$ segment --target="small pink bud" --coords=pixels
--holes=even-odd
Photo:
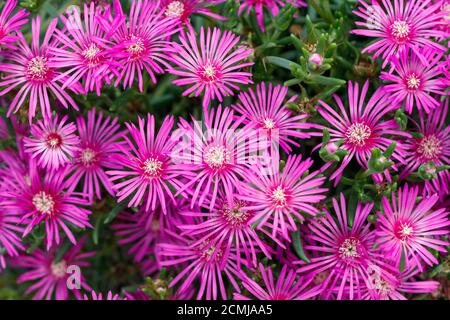
[[[316,53],[315,53],[310,56],[309,61],[310,62],[314,64],[321,66],[323,62],[323,58],[320,54]]]

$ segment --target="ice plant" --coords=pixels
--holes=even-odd
[[[210,241],[211,245],[219,247],[225,245],[226,249],[223,253],[225,261],[230,252],[234,249],[237,260],[237,265],[240,266],[242,258],[246,260],[246,265],[257,265],[257,253],[261,252],[270,257],[270,248],[252,227],[250,221],[256,212],[249,210],[243,210],[249,204],[234,197],[230,206],[225,195],[220,195],[213,209],[205,212],[198,211],[181,211],[180,214],[202,219],[200,221],[194,220],[195,224],[180,224],[178,228],[186,234],[200,238],[194,245],[199,245],[205,241]]]
[[[240,183],[238,199],[250,202],[244,209],[249,210],[254,210],[255,214],[250,223],[256,223],[259,229],[266,227],[271,229],[272,239],[280,235],[285,239],[290,239],[289,231],[297,231],[296,219],[304,221],[304,214],[315,216],[319,211],[314,205],[325,198],[326,188],[321,188],[326,178],[322,177],[318,177],[319,171],[307,172],[313,166],[313,161],[309,158],[302,161],[302,155],[292,155],[288,157],[284,167],[280,173],[280,162],[278,158],[267,159],[269,162],[267,166],[259,162],[254,166],[253,170],[249,170],[244,181]]]
[[[252,83],[250,72],[240,70],[254,64],[247,60],[254,51],[245,45],[238,45],[240,38],[228,30],[222,31],[217,28],[200,29],[200,36],[198,41],[193,28],[189,24],[187,33],[184,32],[179,35],[179,42],[172,42],[172,50],[173,52],[170,58],[175,67],[170,67],[168,71],[180,78],[173,81],[174,84],[180,86],[191,86],[183,92],[184,96],[192,95],[196,97],[204,93],[202,108],[206,111],[211,100],[217,99],[222,102],[224,96],[234,95],[234,91],[239,90],[239,84],[247,84]]]
[[[210,11],[208,7],[222,3],[227,0],[165,0],[160,1],[160,7],[164,12],[165,16],[178,19],[181,23],[189,23],[189,19],[192,14],[199,14],[204,15],[213,19],[221,21],[226,20],[226,18],[214,13]]]
[[[426,166],[431,163],[436,167],[450,165],[450,127],[445,123],[448,111],[448,99],[444,104],[436,108],[426,116],[421,117],[419,123],[415,123],[416,129],[421,136],[408,139],[405,143],[407,150],[405,157],[406,165],[400,174],[400,178],[403,179],[409,176],[416,171],[422,166]],[[425,189],[427,194],[430,195],[437,193],[443,198],[450,193],[450,174],[449,170],[443,170],[439,172],[431,167],[432,173],[436,174],[435,178],[425,181]]]
[[[111,37],[113,44],[114,42],[112,57],[120,66],[118,70],[118,75],[115,81],[115,86],[122,82],[123,88],[132,87],[135,80],[136,74],[138,79],[138,86],[141,93],[144,89],[144,70],[149,75],[153,83],[157,83],[156,74],[164,73],[164,69],[168,67],[168,48],[170,36],[179,30],[174,18],[166,16],[164,12],[160,8],[159,1],[145,0],[132,0],[129,14],[124,13],[119,0],[114,0],[113,4],[114,16],[109,12],[100,20],[104,29]]]
[[[43,173],[32,160],[29,164],[29,170],[26,175],[15,175],[15,180],[8,181],[7,189],[9,191],[4,193],[4,200],[3,202],[5,210],[12,212],[19,212],[22,223],[27,224],[22,236],[27,236],[30,232],[42,222],[45,227],[46,243],[47,250],[61,242],[60,228],[70,241],[75,244],[76,240],[68,225],[84,229],[91,226],[88,220],[91,212],[83,207],[89,204],[82,194],[72,192],[68,190],[70,187],[65,179],[67,175],[67,170],[60,170]]]
[[[0,91],[0,97],[17,88],[18,92],[10,104],[7,115],[17,112],[24,104],[26,99],[29,98],[28,116],[30,124],[35,115],[37,106],[40,106],[43,117],[49,117],[51,113],[50,93],[52,93],[64,108],[72,107],[78,111],[78,107],[72,97],[63,89],[64,79],[59,78],[60,71],[52,65],[52,55],[49,51],[50,39],[56,27],[57,19],[52,20],[46,31],[42,44],[40,44],[41,18],[37,16],[32,23],[32,40],[31,47],[28,45],[23,35],[19,32],[18,46],[18,50],[10,54],[6,55],[6,61],[0,63],[0,69],[5,75],[0,81],[0,87],[6,87]],[[79,87],[72,87],[71,90],[79,93]]]
[[[265,31],[264,15],[264,11],[267,10],[274,16],[278,15],[280,8],[285,6],[287,2],[295,7],[306,7],[307,5],[305,1],[299,0],[246,0],[237,0],[240,4],[238,11],[238,14],[241,15],[245,11],[246,14],[249,15],[252,9],[254,10],[256,15],[257,21],[261,31]]]
[[[264,286],[263,287],[248,276],[245,276],[242,283],[243,287],[257,300],[306,300],[317,296],[320,292],[319,286],[309,287],[313,278],[302,277],[298,277],[296,271],[284,264],[276,281],[275,280],[272,269],[269,267],[265,268],[260,262],[259,269]],[[249,300],[251,298],[239,293],[234,293],[234,300]]]
[[[191,209],[196,204],[201,207],[208,198],[210,211],[214,207],[219,191],[223,192],[231,205],[234,188],[245,175],[250,164],[250,156],[255,154],[259,146],[258,138],[250,128],[240,128],[243,118],[236,120],[232,109],[219,107],[215,110],[211,110],[207,116],[202,129],[202,122],[193,121],[191,124],[180,118],[179,129],[182,139],[173,152],[174,158],[178,163],[186,165],[186,173],[189,168],[193,174],[192,178],[186,181],[178,193],[185,191],[191,195]]]
[[[79,139],[75,132],[76,128],[74,124],[70,122],[67,116],[63,116],[60,120],[57,114],[54,117],[41,120],[31,126],[31,137],[24,137],[24,144],[26,152],[31,154],[32,159],[36,158],[39,166],[50,170],[53,169],[58,169],[71,161],[78,147]]]
[[[162,243],[157,246],[157,255],[159,263],[162,267],[173,267],[178,266],[182,268],[168,286],[173,287],[180,283],[176,294],[181,294],[192,288],[196,279],[200,282],[197,291],[196,299],[216,300],[220,296],[222,300],[227,300],[227,293],[223,278],[226,278],[236,291],[241,292],[235,278],[241,276],[236,264],[236,257],[231,251],[225,260],[223,253],[225,249],[224,246],[216,246],[207,240],[199,245],[193,246],[192,243],[195,243],[198,237],[178,237],[177,241],[170,243]]]
[[[72,174],[69,179],[69,183],[74,189],[82,180],[83,191],[89,198],[92,203],[94,197],[101,198],[101,185],[105,188],[108,193],[114,195],[113,185],[104,171],[113,168],[117,168],[116,158],[120,154],[119,147],[123,134],[118,123],[118,118],[105,117],[102,112],[97,112],[94,108],[87,113],[87,120],[82,116],[78,117],[76,122],[77,126],[77,132],[80,138],[77,150],[73,153]]]
[[[71,11],[66,16],[60,15],[64,26],[62,30],[55,29],[55,38],[59,41],[53,43],[49,50],[54,55],[52,65],[57,68],[66,70],[55,79],[65,79],[63,88],[68,87],[82,80],[85,92],[95,91],[100,97],[100,91],[104,82],[109,84],[112,78],[111,69],[117,68],[117,64],[110,58],[112,44],[106,35],[106,31],[100,26],[98,17],[103,14],[103,8],[91,2],[90,5],[85,4],[82,17],[77,6],[73,6]]]
[[[242,92],[238,94],[239,102],[232,107],[240,115],[245,115],[244,123],[249,125],[256,129],[261,130],[267,137],[269,142],[274,142],[280,145],[287,154],[292,151],[291,145],[299,147],[299,143],[293,140],[293,138],[302,139],[306,139],[322,134],[319,132],[306,132],[303,130],[314,129],[318,129],[317,125],[305,122],[308,115],[304,114],[294,116],[290,110],[286,107],[287,104],[292,103],[296,100],[296,96],[291,97],[287,102],[285,100],[288,88],[280,85],[276,85],[261,83],[256,86],[256,92],[251,88],[246,92]]]
[[[179,177],[180,175],[187,176],[184,172],[184,166],[173,162],[170,156],[176,140],[171,138],[171,130],[174,124],[174,120],[173,116],[165,118],[156,136],[155,119],[154,115],[148,114],[146,120],[139,117],[137,127],[132,123],[126,123],[129,135],[124,137],[126,144],[119,148],[121,154],[116,157],[117,162],[122,167],[115,170],[110,170],[106,172],[110,177],[110,179],[114,184],[114,189],[119,202],[123,201],[128,198],[128,207],[137,207],[144,201],[144,206],[146,211],[155,210],[158,204],[164,213],[167,211],[166,197],[175,204],[175,199],[173,193],[181,187],[182,183]]]
[[[382,212],[378,213],[377,235],[378,237],[377,241],[380,245],[380,250],[387,256],[394,261],[396,266],[400,266],[403,257],[407,268],[412,267],[416,267],[423,271],[422,261],[430,266],[438,263],[437,259],[428,249],[432,249],[438,252],[447,252],[445,246],[449,245],[448,241],[441,240],[440,237],[450,234],[450,219],[448,218],[449,212],[444,208],[438,209],[434,208],[440,197],[437,195],[426,197],[417,203],[416,202],[420,190],[416,187],[410,188],[407,184],[402,188],[400,188],[396,194],[392,192],[392,201],[385,196],[382,201]]]
[[[27,10],[21,9],[13,15],[11,16],[12,13],[17,6],[18,2],[17,0],[6,0],[6,1],[0,13],[0,53],[2,50],[1,46],[4,46],[10,49],[15,49],[15,43],[18,39],[17,33],[19,32],[21,27],[28,22],[27,18],[28,14]]]
[[[395,140],[390,136],[405,137],[410,137],[410,134],[401,130],[395,119],[383,120],[384,115],[399,108],[386,94],[382,88],[378,89],[366,103],[365,101],[369,85],[367,80],[360,92],[359,87],[359,83],[348,82],[348,108],[345,107],[340,97],[334,94],[334,98],[339,110],[334,109],[325,102],[319,99],[320,106],[317,109],[321,116],[329,123],[330,143],[336,143],[343,141],[341,149],[348,151],[338,169],[331,174],[330,180],[335,180],[335,186],[339,182],[344,170],[354,157],[362,168],[366,168],[373,148],[378,148],[383,151],[387,149],[391,143],[396,142],[396,147],[392,157],[396,162],[404,162],[405,151],[403,146],[401,140]]]
[[[341,192],[340,201],[333,199],[332,203],[337,219],[324,207],[325,216],[312,220],[310,224],[309,244],[303,246],[307,250],[312,250],[318,254],[310,258],[311,262],[307,264],[300,262],[298,272],[303,273],[308,272],[311,277],[322,274],[326,277],[321,284],[322,293],[321,297],[327,299],[334,294],[337,301],[345,298],[352,299],[361,299],[369,283],[369,273],[366,269],[381,265],[381,257],[376,252],[374,248],[375,233],[370,230],[370,224],[366,220],[373,207],[373,203],[362,204],[358,202],[354,213],[353,224],[349,224],[348,210],[344,196]]]
[[[442,53],[432,49],[420,50],[422,56],[426,59],[427,63],[425,65],[414,51],[404,50],[399,53],[399,57],[392,57],[392,64],[395,72],[382,72],[380,78],[388,82],[383,88],[391,95],[394,104],[405,102],[405,108],[408,113],[412,113],[413,108],[416,107],[421,112],[422,110],[428,113],[433,109],[439,106],[439,101],[435,95],[446,95],[445,90],[446,86],[441,69],[442,69],[440,60],[442,56]]]
[[[121,298],[119,294],[114,294],[110,291],[108,291],[106,295],[104,295],[100,292],[101,293],[98,293],[92,290],[91,292],[91,296],[90,296],[86,294],[83,295],[83,300],[125,300]]]
[[[441,31],[435,27],[442,24],[442,18],[446,15],[438,10],[441,4],[440,1],[434,4],[429,0],[394,0],[392,5],[391,0],[371,1],[359,0],[359,7],[352,12],[365,21],[356,21],[357,26],[362,28],[351,31],[355,34],[375,38],[374,43],[365,48],[362,52],[375,52],[374,57],[382,56],[384,68],[392,57],[409,48],[418,54],[420,48],[432,48],[436,50],[445,52],[447,49],[433,40],[432,38],[441,37],[445,34]],[[426,58],[419,54],[419,58],[427,65]]]
[[[18,283],[35,282],[27,288],[26,293],[30,294],[34,292],[33,300],[50,300],[54,299],[59,300],[67,300],[70,296],[71,291],[76,296],[80,294],[75,290],[77,283],[68,277],[74,273],[75,268],[88,268],[91,264],[85,260],[95,255],[95,252],[80,252],[85,241],[83,238],[77,245],[70,248],[64,253],[60,259],[57,259],[57,251],[44,252],[39,249],[35,249],[31,255],[26,255],[18,257],[15,261],[15,266],[28,270],[20,275],[17,280]],[[79,282],[80,288],[88,290],[89,288],[82,273],[81,272]],[[72,284],[73,288],[69,288],[68,284]]]

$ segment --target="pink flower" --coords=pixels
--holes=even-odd
[[[355,156],[357,161],[361,167],[366,169],[370,158],[372,149],[377,148],[384,152],[392,142],[396,142],[396,147],[392,157],[394,161],[404,162],[405,150],[400,140],[394,140],[389,136],[410,137],[410,134],[400,130],[399,126],[394,119],[383,121],[382,118],[388,113],[399,108],[389,98],[381,88],[372,95],[366,104],[365,101],[370,82],[366,81],[360,93],[358,82],[355,84],[349,81],[348,86],[349,108],[345,107],[340,97],[334,94],[334,98],[338,107],[338,111],[329,106],[326,102],[319,100],[320,106],[316,107],[321,116],[330,124],[329,130],[331,138],[330,143],[336,143],[343,140],[341,148],[348,151],[348,154],[344,157],[340,166],[330,177],[330,180],[335,180],[336,186],[339,182],[344,170]]]
[[[310,62],[312,63],[321,66],[324,60],[324,59],[319,53],[315,53],[310,56],[309,61]]]
[[[193,95],[196,97],[204,92],[203,105],[203,109],[206,111],[211,100],[217,99],[222,102],[224,96],[234,95],[233,90],[239,90],[239,84],[247,84],[252,83],[251,79],[252,73],[238,70],[253,65],[253,62],[245,62],[254,51],[246,46],[241,45],[236,48],[240,38],[229,31],[222,32],[218,27],[211,30],[209,27],[205,33],[203,26],[200,31],[200,39],[198,43],[194,29],[188,24],[188,33],[181,33],[179,39],[180,43],[172,42],[172,49],[173,53],[170,59],[176,68],[170,67],[168,71],[172,74],[181,77],[173,81],[174,85],[183,86],[189,85],[190,87],[183,92],[183,96]]]
[[[0,71],[6,73],[0,82],[0,87],[6,87],[0,92],[0,96],[4,95],[16,88],[20,88],[9,107],[7,115],[9,116],[18,111],[28,97],[30,101],[29,106],[28,115],[30,123],[36,114],[36,109],[39,104],[43,117],[51,116],[50,97],[49,92],[53,94],[60,103],[67,109],[69,105],[78,111],[78,108],[75,102],[63,88],[64,83],[63,79],[59,79],[60,71],[52,65],[52,56],[48,49],[50,39],[55,29],[57,23],[57,19],[52,20],[46,31],[44,39],[41,46],[39,40],[41,21],[39,16],[32,21],[32,43],[31,48],[27,43],[23,35],[19,33],[18,51],[5,55],[7,58],[6,62],[0,63]],[[72,87],[71,91],[78,92],[78,88]]]
[[[197,211],[181,211],[179,214],[201,219],[200,221],[194,220],[192,224],[180,224],[178,228],[182,231],[182,235],[186,234],[190,236],[199,237],[194,246],[200,245],[205,241],[210,241],[210,244],[219,247],[225,246],[224,256],[223,259],[227,259],[228,254],[233,251],[237,259],[237,264],[239,267],[243,258],[246,265],[257,265],[257,253],[261,252],[270,258],[270,253],[271,249],[268,245],[252,227],[250,220],[254,217],[255,212],[242,209],[249,204],[234,197],[231,205],[229,205],[225,195],[220,195],[213,209],[206,212]]]
[[[172,267],[179,266],[182,268],[169,284],[170,288],[181,282],[181,284],[178,288],[177,295],[192,289],[194,281],[198,279],[200,282],[196,298],[198,300],[205,298],[208,300],[215,300],[219,298],[219,293],[223,300],[227,300],[227,293],[224,282],[224,276],[236,291],[241,292],[235,278],[241,276],[236,264],[236,257],[233,251],[225,257],[223,254],[226,249],[224,245],[220,246],[211,245],[211,242],[206,240],[202,244],[195,246],[192,244],[197,242],[198,237],[193,238],[189,237],[178,237],[178,241],[171,243],[162,243],[157,246],[157,256],[159,263],[162,267]]]
[[[163,212],[167,212],[166,197],[175,203],[174,192],[171,188],[178,190],[182,185],[179,176],[185,175],[183,166],[174,163],[170,156],[176,141],[170,137],[171,131],[174,124],[174,118],[171,116],[165,118],[158,133],[155,138],[155,117],[149,113],[146,120],[139,117],[139,123],[138,128],[132,123],[126,124],[130,138],[125,135],[126,147],[122,146],[119,149],[122,154],[117,156],[116,159],[122,168],[116,170],[112,170],[105,172],[110,176],[110,180],[115,183],[114,188],[117,192],[118,201],[120,202],[128,198],[128,207],[138,207],[144,200],[146,212],[150,209],[154,211],[159,203]],[[120,179],[122,182],[115,182]]]
[[[19,276],[17,280],[18,283],[31,282],[35,282],[26,291],[27,294],[35,293],[33,297],[34,301],[43,299],[50,300],[54,298],[57,300],[68,300],[70,291],[75,295],[79,295],[78,291],[68,288],[68,283],[76,284],[68,278],[74,272],[75,268],[87,268],[91,265],[84,260],[96,254],[93,252],[79,253],[85,241],[85,238],[72,247],[62,256],[60,260],[56,260],[56,249],[46,253],[39,249],[35,249],[31,255],[27,255],[21,256],[15,259],[15,265],[21,268],[30,269]],[[80,286],[85,289],[89,289],[82,274],[81,273]]]
[[[428,113],[433,109],[439,106],[439,101],[430,94],[446,95],[445,91],[446,85],[442,76],[440,59],[443,53],[433,50],[424,50],[420,51],[422,56],[426,59],[427,64],[424,64],[416,53],[407,49],[399,53],[399,57],[392,57],[392,64],[396,74],[386,72],[382,72],[380,78],[391,83],[384,86],[384,88],[391,96],[395,104],[405,102],[407,112],[411,114],[414,106],[421,112],[423,110]]]
[[[89,297],[86,293],[85,295],[84,293],[83,300],[125,300],[127,299],[122,299],[119,294],[113,294],[110,290],[105,296],[105,298],[102,293],[96,293],[93,289],[91,292],[91,296],[93,297]]]
[[[100,183],[104,187],[109,194],[114,195],[113,185],[106,174],[104,170],[118,167],[116,159],[119,154],[119,145],[122,143],[118,140],[123,137],[123,133],[120,129],[118,122],[118,118],[105,117],[102,112],[96,113],[96,109],[92,109],[87,116],[87,122],[84,117],[77,117],[77,127],[80,138],[80,142],[77,149],[73,155],[72,174],[69,179],[69,183],[74,190],[79,182],[83,180],[83,191],[89,198],[91,203],[94,199],[94,195],[101,200],[101,190]]]
[[[264,16],[264,9],[268,10],[272,16],[277,16],[280,10],[280,7],[284,7],[287,2],[295,7],[306,7],[307,5],[304,1],[298,0],[285,0],[287,1],[279,0],[237,0],[240,4],[238,11],[239,16],[245,10],[247,15],[250,15],[251,10],[254,9],[258,23],[259,27],[260,27],[261,31],[265,31]]]
[[[20,38],[16,35],[20,30],[21,26],[27,23],[28,21],[27,17],[29,13],[25,10],[21,9],[11,17],[10,17],[13,11],[17,6],[18,2],[17,0],[6,0],[5,4],[0,14],[0,46],[4,46],[13,50],[17,48],[13,44]]]
[[[40,167],[50,169],[57,169],[70,162],[78,148],[79,140],[78,136],[75,134],[76,128],[72,122],[68,122],[68,117],[64,116],[60,121],[58,115],[55,115],[53,119],[40,120],[31,126],[31,137],[24,137],[24,143],[26,152],[31,154],[32,159],[37,158],[37,162]]]
[[[417,54],[419,49],[426,47],[445,52],[446,48],[431,40],[434,37],[443,37],[443,32],[435,29],[436,26],[442,24],[441,18],[446,14],[436,12],[441,3],[432,4],[430,0],[394,0],[394,5],[388,0],[382,0],[378,1],[372,0],[370,4],[363,0],[359,0],[360,6],[352,12],[366,21],[357,21],[356,25],[365,29],[358,29],[351,31],[355,34],[375,38],[375,42],[364,49],[363,52],[375,52],[373,57],[377,58],[380,54],[384,61],[383,64],[383,69],[393,56],[409,48]],[[427,64],[426,58],[419,54],[418,56],[426,66]]]
[[[421,138],[411,138],[406,140],[405,144],[407,151],[405,158],[406,164],[405,168],[400,174],[400,179],[406,178],[413,172],[418,170],[421,166],[426,165],[431,161],[436,167],[450,165],[450,126],[446,125],[445,121],[447,116],[448,108],[448,98],[445,104],[433,110],[425,117],[420,117],[420,123],[414,123],[418,131],[422,136]],[[444,170],[436,173],[436,178],[425,181],[425,190],[427,195],[431,195],[438,193],[443,198],[450,193],[450,174],[449,170]]]
[[[23,238],[27,235],[38,225],[42,222],[45,226],[46,240],[47,251],[55,244],[61,243],[60,227],[72,243],[77,243],[74,236],[68,225],[83,229],[91,226],[88,221],[90,211],[81,207],[88,204],[83,195],[68,191],[70,187],[65,179],[67,174],[67,170],[52,171],[45,174],[38,169],[34,161],[30,161],[29,165],[29,169],[26,175],[16,175],[14,180],[9,182],[8,189],[5,193],[4,208],[13,212],[20,211],[21,221],[27,225],[23,233]]]
[[[77,83],[82,80],[84,84],[84,89],[85,93],[96,90],[98,97],[104,81],[109,84],[112,77],[111,70],[121,64],[114,63],[110,56],[111,50],[111,44],[108,40],[106,33],[101,27],[98,21],[98,17],[102,15],[103,11],[101,6],[95,6],[94,2],[90,2],[90,6],[85,3],[83,19],[76,5],[67,16],[61,15],[61,19],[65,27],[62,31],[55,29],[55,36],[59,43],[54,43],[49,50],[54,56],[52,65],[57,68],[65,68],[65,71],[60,74],[56,79],[65,79],[63,88],[69,87]]]
[[[312,278],[322,273],[325,278],[321,285],[323,292],[321,297],[327,299],[334,294],[337,300],[346,299],[361,299],[370,281],[370,276],[367,269],[382,265],[381,257],[374,248],[375,234],[369,229],[371,225],[366,220],[373,207],[373,202],[365,205],[358,203],[355,212],[352,224],[349,224],[346,202],[343,194],[340,193],[340,203],[333,198],[333,207],[336,214],[337,221],[325,207],[324,210],[326,215],[310,222],[309,244],[304,246],[305,250],[312,250],[316,255],[310,259],[310,263],[299,262],[300,266],[298,272],[303,273],[307,271]]]
[[[320,288],[317,286],[311,288],[310,286],[312,278],[297,277],[295,270],[291,269],[286,265],[283,266],[275,284],[275,282],[272,270],[270,267],[265,268],[260,262],[259,269],[265,288],[246,275],[241,285],[256,299],[259,300],[306,300],[316,296],[320,293]],[[234,293],[234,300],[250,300],[250,298],[239,293]]]
[[[260,230],[266,227],[271,229],[272,238],[276,238],[277,234],[282,235],[284,239],[290,240],[289,231],[297,231],[297,225],[294,219],[305,220],[302,213],[306,213],[313,216],[320,211],[313,205],[326,198],[325,197],[326,188],[321,188],[325,180],[325,177],[318,177],[318,171],[314,171],[308,174],[307,172],[314,163],[310,158],[303,161],[301,155],[288,156],[285,166],[280,173],[280,159],[266,159],[270,162],[267,167],[262,165],[259,161],[253,170],[249,170],[244,181],[240,183],[239,192],[239,199],[250,202],[243,210],[254,210],[256,213],[249,223],[256,224]]]
[[[220,107],[216,110],[212,109],[206,117],[205,124],[195,121],[191,124],[181,118],[178,131],[184,139],[176,147],[173,152],[175,160],[185,166],[185,170],[192,173],[192,177],[178,190],[178,195],[182,192],[188,192],[191,196],[191,208],[196,204],[201,207],[208,198],[210,211],[214,207],[219,191],[223,190],[229,204],[233,203],[232,195],[241,178],[247,175],[247,169],[250,164],[250,156],[255,154],[259,146],[258,138],[250,128],[239,128],[245,118],[234,119],[233,112],[230,108],[224,108]],[[202,124],[205,127],[203,131]]]
[[[378,217],[377,233],[381,251],[387,256],[394,261],[396,266],[399,266],[404,254],[406,267],[415,266],[423,271],[422,262],[430,266],[439,262],[436,258],[428,249],[429,248],[443,253],[447,252],[445,246],[449,246],[449,242],[438,239],[450,233],[448,213],[445,208],[439,209],[432,209],[439,199],[438,195],[434,195],[430,197],[426,197],[416,204],[418,193],[418,187],[410,188],[406,185],[398,191],[398,198],[392,192],[392,201],[385,197],[382,199],[383,213],[379,212]]]
[[[221,21],[227,20],[226,18],[212,12],[207,8],[210,6],[219,4],[224,2],[227,0],[161,0],[160,6],[164,12],[165,16],[178,19],[181,23],[188,23],[190,18],[192,14],[201,14],[212,18]]]
[[[169,40],[171,35],[179,31],[179,27],[175,19],[165,16],[163,11],[160,9],[158,1],[146,0],[132,0],[129,15],[124,13],[119,0],[114,0],[113,5],[114,13],[114,17],[110,15],[109,8],[100,22],[105,30],[111,37],[114,44],[112,57],[121,67],[118,71],[118,76],[115,82],[116,87],[122,80],[123,88],[132,87],[135,80],[135,74],[138,78],[139,91],[143,92],[144,88],[143,71],[146,70],[153,83],[157,82],[155,74],[164,72],[163,68],[169,68],[168,62],[167,64]]]
[[[308,115],[292,115],[291,111],[287,109],[286,105],[295,101],[296,96],[294,96],[284,103],[288,88],[280,85],[272,86],[271,82],[267,87],[265,83],[259,83],[256,88],[256,93],[250,88],[248,92],[242,92],[238,94],[239,102],[231,107],[239,114],[245,116],[244,124],[247,124],[256,129],[262,130],[269,140],[279,144],[286,153],[290,153],[292,150],[291,145],[298,147],[301,146],[291,138],[307,139],[313,136],[321,136],[321,132],[303,132],[307,129],[320,128],[316,125],[304,122]]]

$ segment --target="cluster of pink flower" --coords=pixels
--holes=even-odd
[[[316,108],[326,125],[311,122],[308,115],[294,115],[286,106],[297,98],[286,99],[288,88],[263,82],[242,92],[239,86],[251,84],[252,49],[239,43],[239,37],[229,31],[202,27],[197,35],[188,18],[194,13],[224,20],[206,7],[223,2],[194,0],[170,1],[132,0],[129,14],[124,12],[118,0],[110,6],[85,5],[82,13],[76,8],[50,23],[40,43],[41,18],[31,20],[32,38],[30,46],[19,29],[27,22],[27,11],[21,10],[12,15],[18,1],[7,0],[0,17],[1,73],[0,96],[16,91],[7,111],[15,127],[17,150],[0,150],[0,248],[0,268],[6,268],[6,257],[14,267],[30,269],[18,278],[19,282],[34,281],[27,291],[39,299],[68,299],[68,266],[86,267],[93,252],[80,253],[86,238],[76,239],[84,228],[91,228],[89,207],[109,194],[130,209],[119,214],[112,226],[120,245],[126,246],[144,274],[152,276],[162,268],[178,270],[168,286],[176,288],[175,299],[227,299],[231,290],[235,299],[402,299],[404,294],[433,292],[439,284],[434,281],[417,281],[415,275],[439,261],[431,251],[445,253],[450,222],[445,198],[449,195],[450,129],[444,122],[448,111],[449,61],[443,58],[446,48],[435,42],[448,36],[447,14],[443,1],[407,0],[360,2],[355,14],[367,20],[353,33],[377,38],[366,50],[384,58],[386,70],[380,77],[386,83],[367,98],[370,84],[348,83],[348,106],[336,95],[336,109],[321,100]],[[155,84],[158,73],[174,74],[176,86],[188,86],[183,95],[203,96],[204,123],[166,116],[158,130],[153,114],[121,127],[118,120],[93,109],[73,122],[68,117],[53,114],[50,106],[79,109],[72,96],[94,92],[99,96],[104,85],[132,87],[136,79],[141,92],[146,74]],[[373,210],[374,203],[360,203],[349,209],[342,193],[325,208],[328,189],[324,186],[328,178],[337,185],[352,158],[380,185],[391,181],[392,171],[399,172],[401,188],[382,199],[382,211]],[[332,155],[345,150],[341,164],[331,160],[323,166],[292,152],[299,140],[322,136],[322,129],[327,128],[331,137],[323,147]],[[408,114],[418,110],[421,120],[414,135],[403,130],[391,114],[404,106]],[[267,5],[275,16],[284,1],[241,1],[240,13],[254,6],[260,26],[264,28],[263,7]],[[371,151],[376,147],[385,153],[394,142],[396,146],[391,158],[379,157],[381,163],[394,162],[378,172],[370,172]],[[21,239],[43,227],[46,247],[26,254],[27,246]],[[404,181],[422,168],[435,177],[412,186]],[[211,108],[211,102],[238,92],[236,104]],[[20,124],[12,114],[27,106],[30,126]],[[74,246],[56,260],[56,251],[66,236]],[[271,268],[261,263],[274,258],[282,271],[275,277]],[[292,242],[302,241],[303,260],[292,249]],[[8,137],[7,125],[0,121],[0,136]],[[278,144],[288,158],[282,162],[277,152]],[[33,121],[39,105],[43,119]],[[127,294],[128,299],[144,298],[139,293]],[[88,281],[82,277],[81,286],[89,291]],[[259,273],[263,282],[255,282],[252,275]],[[378,218],[375,224],[368,221],[369,214]],[[291,1],[291,5],[304,6],[304,1]],[[102,294],[91,293],[93,299],[103,299]],[[110,292],[105,298],[119,299]]]

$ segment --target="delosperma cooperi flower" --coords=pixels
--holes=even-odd
[[[208,7],[222,3],[227,0],[163,0],[160,2],[160,6],[166,16],[169,17],[178,19],[181,23],[187,23],[193,14],[198,14],[206,16],[216,20],[222,21],[227,19],[226,18],[212,12]]]
[[[20,9],[16,14],[12,15],[13,10],[14,10],[18,3],[18,0],[6,0],[6,1],[0,13],[0,53],[2,50],[1,45],[11,49],[15,49],[15,42],[18,40],[17,31],[21,29],[19,28],[28,22],[27,15],[28,17],[28,13],[25,9]]]

